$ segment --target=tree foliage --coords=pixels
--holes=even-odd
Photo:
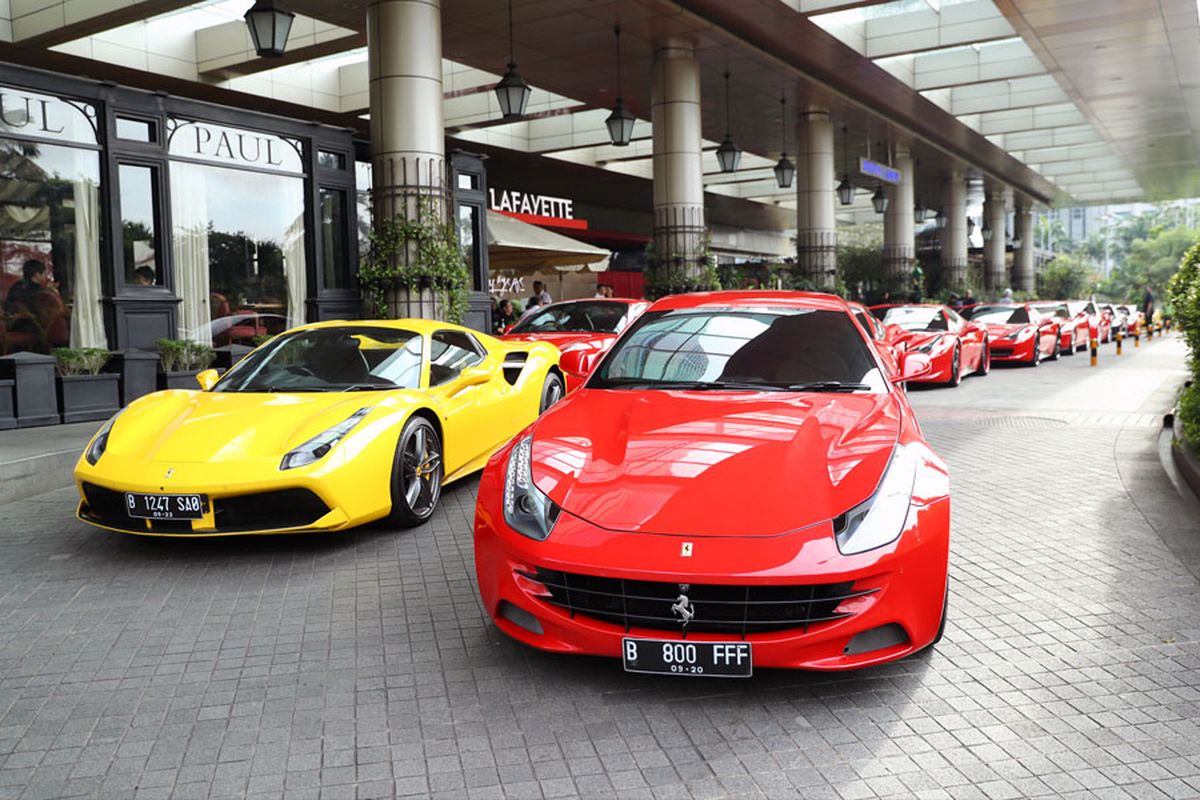
[[[1157,296],[1163,296],[1168,282],[1179,266],[1184,255],[1200,237],[1200,231],[1184,228],[1166,228],[1156,227],[1146,231],[1147,238],[1135,239],[1129,243],[1128,249],[1101,287],[1102,293],[1118,301],[1137,302],[1148,285]]]
[[[1081,297],[1089,293],[1093,280],[1092,268],[1080,255],[1065,253],[1057,256],[1045,265],[1037,276],[1038,296],[1049,299],[1065,299]]]

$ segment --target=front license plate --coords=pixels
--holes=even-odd
[[[750,677],[752,673],[752,651],[750,642],[726,642],[659,640],[623,638],[623,657],[624,669],[629,672],[697,676],[732,677]]]
[[[126,493],[125,497],[126,501],[127,513],[132,517],[152,519],[182,520],[201,519],[203,511],[203,497],[199,494],[152,494]]]

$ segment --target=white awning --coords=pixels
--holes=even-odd
[[[489,209],[487,218],[489,269],[510,271],[516,273],[530,273],[556,268],[566,271],[576,271],[584,266],[593,265],[596,271],[603,271],[611,252],[556,233]]]

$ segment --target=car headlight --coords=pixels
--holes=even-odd
[[[510,451],[506,470],[503,501],[505,520],[508,526],[525,536],[538,541],[547,539],[562,510],[535,486],[532,478],[531,461],[533,441],[532,436],[525,436]]]
[[[343,438],[371,411],[373,407],[363,407],[343,421],[310,439],[298,447],[288,452],[282,459],[279,469],[284,470],[305,466],[314,463],[323,457]]]
[[[85,451],[85,458],[90,465],[96,465],[99,460],[106,450],[111,430],[116,419],[123,412],[118,412],[109,419],[99,430]]]
[[[945,338],[941,336],[936,336],[931,339],[925,344],[917,348],[917,351],[923,353],[930,353],[936,345],[938,345]]]
[[[909,512],[919,459],[909,447],[897,446],[885,473],[872,497],[834,520],[835,536],[839,550],[844,555],[858,554],[890,544],[898,539],[904,529]]]

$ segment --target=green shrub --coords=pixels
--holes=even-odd
[[[103,348],[55,348],[52,353],[55,359],[58,372],[62,375],[94,375],[99,373],[112,354]]]
[[[208,345],[188,340],[159,339],[156,343],[159,351],[163,372],[190,371],[207,369],[215,358],[215,351]]]
[[[1191,352],[1193,369],[1200,374],[1200,243],[1188,250],[1181,261],[1178,269],[1167,284],[1166,301],[1171,307],[1173,323],[1181,330]]]
[[[1195,453],[1200,454],[1200,381],[1194,380],[1191,385],[1184,390],[1179,399],[1177,409],[1178,418],[1182,424],[1184,439]]]

